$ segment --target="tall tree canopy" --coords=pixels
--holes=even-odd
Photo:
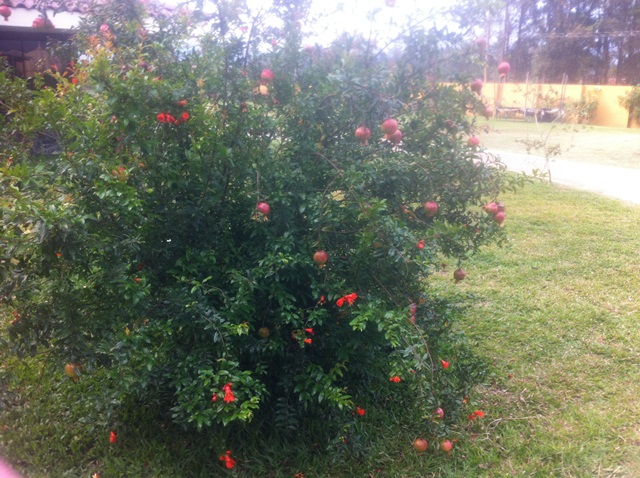
[[[488,39],[486,57],[490,66],[506,59],[512,65],[511,78],[518,81],[530,79],[548,82],[561,82],[565,76],[568,82],[634,84],[640,82],[640,64],[637,60],[640,54],[640,0],[474,0],[461,3],[452,10],[453,17],[463,29]]]

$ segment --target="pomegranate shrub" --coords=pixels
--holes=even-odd
[[[29,89],[5,70],[0,76],[2,155],[2,301],[16,315],[9,328],[12,353],[46,353],[49,368],[72,387],[78,382],[95,381],[94,397],[78,396],[78,400],[94,400],[109,429],[117,429],[141,406],[186,427],[200,429],[239,422],[280,423],[279,416],[301,423],[306,413],[348,419],[357,404],[385,394],[419,397],[429,411],[442,406],[452,421],[478,370],[447,332],[452,308],[430,296],[428,279],[446,255],[459,262],[485,244],[503,240],[503,230],[481,207],[499,199],[500,192],[515,185],[499,164],[487,165],[465,139],[473,133],[470,112],[479,100],[471,90],[437,82],[434,66],[448,40],[434,32],[416,31],[402,39],[393,59],[365,42],[345,37],[328,47],[303,48],[301,28],[306,6],[299,2],[280,3],[267,27],[257,17],[249,29],[238,11],[218,10],[204,34],[195,15],[155,12],[150,22],[142,4],[119,0],[89,16],[74,41],[81,60],[47,74],[57,80],[56,87]],[[393,126],[403,132],[398,143],[384,139]],[[45,155],[38,146],[45,138],[56,143]],[[73,381],[63,375],[68,363],[75,364]],[[366,128],[367,134],[353,137],[358,128]]]

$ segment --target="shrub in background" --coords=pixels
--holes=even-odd
[[[448,333],[456,307],[429,294],[428,277],[440,270],[443,255],[460,261],[484,245],[505,239],[501,227],[480,207],[515,185],[500,165],[466,142],[473,129],[467,112],[475,107],[476,95],[465,88],[439,82],[437,70],[451,38],[434,31],[414,30],[397,40],[402,49],[393,60],[366,41],[345,36],[328,47],[303,46],[302,28],[308,5],[304,2],[277,2],[264,17],[250,17],[234,2],[216,2],[215,14],[150,12],[134,0],[117,0],[107,7],[96,5],[73,42],[83,55],[67,68],[47,73],[58,81],[54,88],[29,90],[5,68],[0,74],[2,165],[0,169],[2,220],[2,301],[15,315],[9,329],[11,352],[21,355],[46,351],[46,362],[61,374],[68,363],[68,388],[85,383],[77,399],[96,404],[98,427],[117,430],[144,408],[151,416],[197,430],[236,423],[300,428],[308,416],[346,420],[360,403],[375,403],[374,397],[420,397],[426,409],[446,407],[451,420],[481,371]],[[389,117],[397,120],[403,138],[385,137],[379,126]],[[37,147],[45,136],[55,145],[45,155]],[[354,137],[361,125],[369,129],[370,138]],[[424,206],[436,202],[437,211]]]

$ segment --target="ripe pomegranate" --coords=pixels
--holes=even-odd
[[[261,74],[261,79],[267,82],[270,82],[274,80],[274,76],[273,72],[269,69],[264,69]]]
[[[432,201],[428,201],[423,204],[423,207],[426,213],[427,217],[433,217],[437,212],[439,208],[437,203]]]
[[[496,221],[500,226],[503,223],[506,217],[505,212],[497,212],[494,216],[494,221]]]
[[[180,107],[185,107],[187,104],[187,100],[185,99],[181,100],[177,100],[176,102],[176,105]]]
[[[392,143],[392,144],[397,145],[401,142],[403,136],[401,131],[398,128],[394,133],[389,135],[389,134],[385,135],[386,139]]]
[[[259,337],[264,338],[268,338],[270,335],[270,329],[267,327],[261,327],[258,331],[258,333]]]
[[[498,211],[498,206],[495,202],[491,202],[487,204],[486,204],[482,207],[485,212],[490,215],[494,216]]]
[[[81,369],[81,365],[78,363],[69,363],[65,364],[64,369],[65,374],[74,380],[74,382],[77,382],[79,378],[79,373]]]
[[[475,42],[476,46],[483,49],[487,47],[487,41],[486,39],[481,37],[482,38],[477,38]]]
[[[443,452],[450,453],[451,449],[452,451],[453,446],[452,442],[449,440],[443,440],[440,444],[440,448]]]
[[[455,281],[457,282],[461,281],[465,279],[467,275],[463,268],[459,268],[455,270],[453,274]]]
[[[267,215],[269,214],[271,210],[269,204],[265,202],[261,202],[257,204],[256,209],[261,213],[265,215]]]
[[[498,65],[497,69],[502,78],[503,77],[507,76],[510,71],[510,65],[508,62],[504,61]]]
[[[422,453],[426,451],[428,447],[428,443],[425,439],[421,438],[416,438],[413,442],[413,446],[417,452]]]
[[[355,131],[355,137],[360,141],[362,145],[366,144],[371,135],[371,133],[370,129],[365,126],[359,126]]]
[[[32,23],[32,27],[35,28],[44,28],[45,24],[45,22],[43,18],[41,17],[37,17]]]
[[[480,145],[480,141],[478,137],[474,136],[471,136],[468,140],[468,145],[474,147],[476,147]]]
[[[322,268],[327,263],[328,259],[328,254],[323,250],[319,250],[314,253],[313,258],[314,262],[317,264]]]
[[[398,128],[398,121],[392,118],[387,119],[382,122],[381,127],[382,132],[388,135],[392,135]]]
[[[470,87],[471,90],[479,95],[481,93],[483,86],[483,81],[480,79],[476,79],[471,82]]]
[[[493,117],[494,112],[492,108],[490,107],[486,107],[484,111],[484,115],[486,119],[490,119],[488,118]]]
[[[444,412],[442,408],[437,408],[434,414],[437,418],[442,419],[444,418]]]
[[[11,8],[6,5],[1,5],[0,8],[0,16],[4,17],[4,20],[7,21],[9,20],[7,19],[11,16],[12,12]]]

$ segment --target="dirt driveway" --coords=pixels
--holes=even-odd
[[[640,205],[640,169],[636,169],[607,165],[560,159],[555,159],[550,162],[549,167],[551,178],[554,183],[565,185],[598,193],[632,203]],[[545,167],[545,159],[540,156],[496,150],[490,151],[499,157],[507,166],[509,170],[530,173],[535,169],[542,171]]]

